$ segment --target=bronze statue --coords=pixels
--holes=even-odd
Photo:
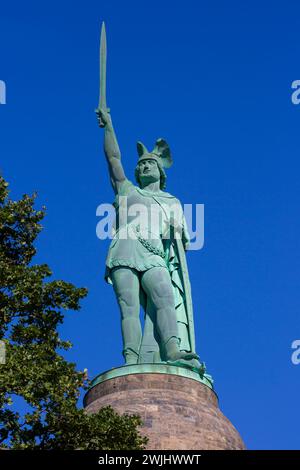
[[[190,368],[204,374],[204,366],[199,361],[195,348],[192,301],[185,252],[190,242],[187,227],[180,201],[165,191],[166,179],[166,169],[172,165],[171,150],[164,139],[157,139],[154,149],[150,152],[141,142],[137,142],[138,159],[135,171],[136,185],[126,178],[121,160],[121,155],[109,110],[106,104],[106,36],[104,22],[101,31],[100,54],[100,101],[96,111],[100,127],[104,127],[104,151],[108,165],[110,180],[115,194],[116,224],[114,237],[111,242],[106,262],[105,280],[113,285],[120,309],[123,341],[123,353],[126,364],[155,363],[162,362]],[[140,317],[140,305],[145,313],[144,331],[142,332]]]

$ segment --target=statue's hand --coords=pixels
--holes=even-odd
[[[111,118],[109,109],[104,110],[103,108],[97,108],[95,111],[96,113],[99,126],[100,127],[106,127],[107,125],[111,125]]]

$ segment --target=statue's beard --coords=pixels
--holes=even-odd
[[[155,175],[149,172],[148,174],[143,174],[139,176],[140,182],[142,187],[148,184],[158,182],[160,179],[161,178],[156,176],[158,175]]]

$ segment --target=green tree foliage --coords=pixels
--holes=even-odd
[[[44,216],[44,210],[36,210],[34,206],[35,196],[24,195],[18,202],[9,199],[7,182],[0,176],[0,340],[4,341],[6,346],[6,364],[0,364],[0,446],[18,449],[81,449],[108,450],[119,449],[126,450],[143,448],[147,440],[139,435],[138,427],[141,423],[139,416],[120,416],[110,407],[103,408],[97,414],[89,415],[77,407],[80,390],[87,387],[88,383],[85,372],[77,371],[75,364],[67,362],[59,352],[71,348],[70,342],[61,340],[57,329],[64,319],[63,310],[80,310],[80,300],[86,296],[87,291],[62,280],[48,280],[52,274],[47,264],[37,265],[32,262],[35,252],[34,242],[42,227],[40,223]],[[19,405],[21,398],[24,405]]]

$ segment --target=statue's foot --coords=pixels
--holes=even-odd
[[[186,359],[179,359],[175,361],[167,361],[168,364],[176,366],[180,366],[187,367],[193,370],[195,370],[201,375],[203,375],[205,372],[205,365],[201,363],[198,359],[184,360]]]
[[[186,361],[197,360],[199,359],[199,356],[195,353],[183,351],[177,351],[167,355],[167,360],[170,361],[175,361],[182,360]]]
[[[133,365],[138,363],[139,362],[135,359],[126,359],[125,364],[126,365]]]
[[[124,352],[123,353],[125,360],[125,365],[133,365],[138,363],[138,360],[139,356],[134,352],[129,350]]]
[[[192,352],[182,351],[179,348],[179,342],[178,338],[174,337],[172,337],[166,342],[165,347],[166,357],[167,361],[172,361],[185,360],[187,361],[195,359],[198,360],[199,358],[197,354]]]

